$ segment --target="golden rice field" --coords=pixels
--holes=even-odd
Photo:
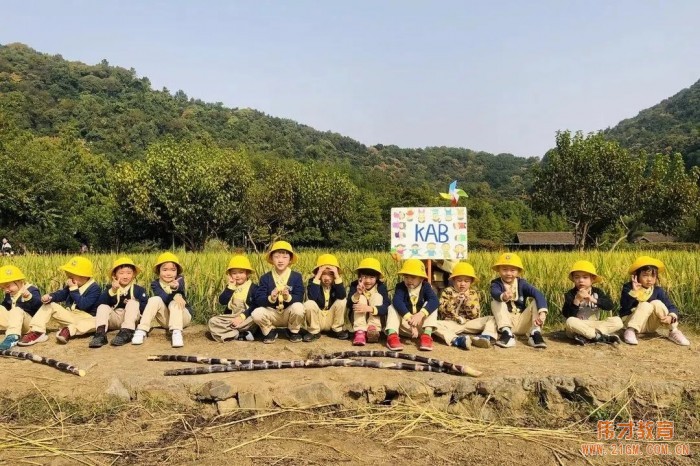
[[[549,303],[550,323],[558,323],[564,293],[571,285],[567,278],[570,266],[577,260],[585,259],[594,263],[605,281],[600,285],[618,302],[622,284],[629,279],[626,273],[629,266],[637,256],[647,254],[662,260],[667,268],[666,274],[661,276],[661,282],[681,312],[681,322],[700,328],[700,254],[680,251],[656,251],[648,253],[641,251],[626,251],[618,252],[588,251],[582,254],[575,252],[519,252],[525,267],[524,277],[544,293]],[[202,323],[210,316],[222,311],[217,298],[224,285],[225,269],[232,254],[213,252],[188,253],[175,250],[183,264],[189,300],[196,311],[196,321]],[[30,280],[43,291],[52,291],[63,285],[64,277],[58,268],[70,258],[66,255],[29,255],[13,257],[2,257],[2,265],[12,263],[20,267]],[[387,252],[335,251],[343,270],[346,285],[353,279],[353,271],[362,258],[372,256],[380,260],[390,291],[394,286],[400,266]],[[475,268],[480,280],[477,286],[485,299],[490,280],[496,276],[491,267],[499,253],[495,252],[472,252],[468,260]],[[116,254],[93,254],[87,256],[94,262],[97,281],[109,283],[109,271]],[[157,253],[129,255],[132,259],[145,270],[138,277],[138,283],[147,286],[154,277],[152,269]],[[299,262],[294,267],[308,278],[315,265],[316,258],[327,250],[299,250]],[[249,254],[252,264],[259,275],[269,269],[263,255]]]

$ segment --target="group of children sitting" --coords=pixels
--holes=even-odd
[[[416,340],[420,351],[433,350],[433,334],[449,345],[465,349],[472,347],[489,348],[493,344],[505,348],[514,347],[518,335],[527,336],[529,346],[547,348],[541,332],[548,312],[546,299],[540,291],[520,276],[524,269],[521,259],[514,253],[503,253],[492,267],[499,276],[490,282],[491,316],[481,316],[480,296],[474,286],[479,282],[474,269],[468,262],[456,262],[450,273],[450,284],[438,297],[429,282],[423,261],[406,259],[398,273],[401,278],[390,299],[380,262],[374,258],[364,258],[355,270],[357,276],[346,292],[338,259],[332,254],[321,254],[306,286],[300,273],[290,268],[299,258],[287,241],[276,241],[266,256],[273,269],[260,277],[258,284],[253,283],[254,270],[246,256],[236,255],[230,261],[226,270],[227,285],[218,298],[226,311],[209,319],[208,331],[215,341],[254,340],[258,330],[264,343],[274,343],[281,327],[291,342],[312,342],[325,332],[342,341],[350,338],[345,318],[351,323],[355,347],[378,342],[382,332],[386,334],[386,346],[395,352],[403,349],[400,336]],[[94,280],[92,263],[86,257],[76,256],[59,268],[68,275],[63,289],[42,296],[37,287],[29,283],[20,269],[12,265],[0,266],[0,285],[6,294],[0,308],[0,327],[6,335],[0,346],[0,350],[7,350],[15,345],[30,346],[47,340],[46,330],[50,322],[60,327],[55,339],[65,344],[74,336],[94,333],[89,346],[96,349],[108,343],[107,331],[119,329],[110,343],[115,346],[143,343],[154,323],[170,330],[173,348],[184,346],[182,331],[192,320],[194,310],[188,305],[182,266],[177,256],[167,251],[159,256],[154,267],[155,278],[151,283],[151,297],[134,281],[141,271],[131,259],[124,257],[115,260],[111,270],[112,283],[103,290]],[[617,332],[624,328],[623,340],[630,345],[638,344],[637,335],[665,328],[671,341],[683,346],[691,344],[678,328],[678,310],[656,281],[665,268],[662,261],[643,255],[633,263],[628,272],[632,279],[622,287],[620,316],[601,317],[601,310],[611,312],[614,304],[603,290],[593,285],[602,279],[588,260],[574,263],[568,276],[575,286],[566,292],[562,313],[566,320],[566,335],[582,346],[590,342],[614,344],[621,342]]]

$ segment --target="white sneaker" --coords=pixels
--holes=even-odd
[[[681,346],[690,346],[690,342],[689,341],[683,334],[679,329],[676,329],[669,332],[668,338],[673,342]]]
[[[504,348],[514,347],[516,343],[515,337],[510,331],[506,330],[502,330],[499,338],[496,342],[497,346]]]
[[[136,330],[132,338],[131,343],[134,345],[138,345],[143,344],[144,340],[146,336],[147,335],[145,331],[138,329],[140,330]]]
[[[636,332],[633,328],[628,327],[625,331],[623,335],[623,340],[628,344],[633,345],[637,345],[638,343]]]
[[[175,348],[183,347],[184,345],[183,337],[182,332],[181,330],[173,330],[172,333],[172,347]]]

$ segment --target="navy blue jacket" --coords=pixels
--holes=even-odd
[[[41,294],[39,290],[36,286],[32,285],[27,288],[27,290],[31,295],[30,299],[25,301],[23,297],[20,296],[15,305],[23,310],[32,316],[33,316],[42,305],[41,298]],[[10,294],[5,294],[4,298],[1,304],[4,307],[9,311],[12,307],[12,303]]]
[[[572,317],[577,317],[579,310],[579,306],[574,305],[574,300],[578,292],[578,288],[574,287],[565,294],[562,312],[563,317],[567,318]],[[614,305],[612,299],[601,289],[596,287],[592,287],[591,294],[597,294],[597,304],[592,307],[593,311],[597,308],[608,311],[612,310]]]
[[[192,309],[187,302],[187,299],[185,287],[185,281],[183,276],[179,276],[177,279],[178,283],[178,289],[170,293],[166,292],[160,284],[159,278],[151,282],[151,290],[154,296],[160,297],[163,301],[163,303],[167,306],[171,303],[176,294],[180,294],[185,300],[186,304],[185,308],[186,308],[192,317],[194,315]]]
[[[245,298],[246,309],[243,314],[244,314],[246,318],[250,316],[252,312],[256,307],[255,297],[258,287],[255,283],[251,283],[246,300]],[[232,311],[227,307],[230,301],[234,294],[234,290],[231,289],[227,286],[224,290],[219,297],[219,303],[226,308],[223,314],[232,314]]]
[[[316,302],[321,310],[328,310],[325,307],[325,299],[321,284],[314,283],[314,277],[308,280],[307,289],[307,298]],[[330,308],[336,300],[341,300],[346,298],[346,291],[342,282],[339,284],[333,282],[330,289],[330,295],[328,304],[328,308]]]
[[[547,303],[546,299],[542,293],[532,285],[528,283],[525,279],[518,277],[518,297],[514,304],[522,312],[526,307],[526,298],[534,298],[538,309],[547,308]],[[505,290],[504,284],[499,277],[491,281],[490,291],[492,299],[498,302],[503,302],[501,299],[501,295]]]
[[[382,296],[383,300],[383,304],[377,307],[377,316],[387,316],[388,308],[390,301],[388,290],[384,282],[378,281],[375,286],[378,293]],[[347,296],[351,297],[355,294],[357,290],[358,280],[354,280],[350,285]],[[353,317],[353,313],[352,308],[353,304],[352,299],[348,299],[347,303],[347,307],[349,310],[350,321],[352,322]]]
[[[622,289],[620,301],[621,308],[620,313],[620,317],[632,314],[632,310],[639,305],[639,301],[628,294],[632,289],[632,283],[631,281],[624,284]],[[678,317],[678,310],[666,293],[660,286],[654,286],[651,297],[649,298],[647,302],[658,300],[662,302],[666,306],[670,313],[674,313]]]
[[[68,286],[49,294],[53,300],[51,302],[59,303],[63,302],[66,307],[72,307],[75,303],[75,308],[95,316],[101,293],[101,286],[94,281],[81,296],[80,292],[76,289],[71,291]]]
[[[112,296],[109,292],[111,288],[111,284],[107,286],[100,296],[98,305],[104,304],[116,309],[124,309],[128,299],[134,299],[138,300],[140,313],[144,310],[148,300],[148,297],[145,289],[138,285],[134,284],[132,290],[132,295],[130,296],[126,295],[120,296],[119,302],[117,302],[117,296]]]
[[[427,281],[423,281],[420,289],[416,306],[416,312],[420,312],[424,308],[431,314],[436,311],[439,306],[439,301],[437,296],[431,286]],[[396,285],[392,302],[393,307],[401,317],[412,312],[412,304],[411,304],[409,291],[403,280]]]
[[[271,303],[268,298],[273,290],[276,286],[271,272],[267,272],[261,276],[259,284],[255,294],[255,303],[260,307],[271,307],[276,308],[278,302]],[[294,303],[303,303],[304,291],[303,277],[300,272],[292,271],[288,280],[287,285],[290,289],[291,301],[283,303],[284,309]]]

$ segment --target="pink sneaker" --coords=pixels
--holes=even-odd
[[[624,332],[623,336],[623,340],[628,344],[633,345],[637,345],[638,343],[636,332],[633,328],[628,327]]]
[[[670,331],[668,337],[671,341],[681,346],[690,346],[690,342],[683,334],[679,329],[675,329],[675,330]]]
[[[353,346],[365,346],[366,344],[366,332],[364,331],[359,330],[355,332],[353,342]]]

